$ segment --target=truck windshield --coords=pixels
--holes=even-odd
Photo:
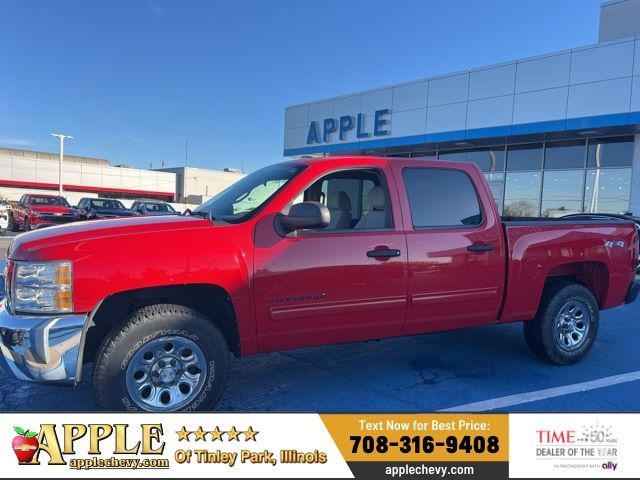
[[[117,200],[101,199],[92,200],[90,202],[91,208],[97,210],[124,210],[125,208],[123,204]]]
[[[45,196],[41,197],[30,197],[30,205],[41,206],[61,206],[68,207],[69,205],[65,198],[61,197],[50,197]]]
[[[246,176],[195,209],[195,212],[201,212],[210,213],[215,219],[231,223],[238,223],[247,219],[271,198],[288,182],[304,169],[305,165],[295,164],[279,164],[263,168]]]
[[[150,212],[166,212],[175,213],[175,211],[171,205],[163,203],[145,203],[146,210]]]

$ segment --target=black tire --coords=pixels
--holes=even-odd
[[[13,214],[10,213],[9,215],[9,219],[8,223],[9,223],[8,229],[9,229],[13,232],[17,232],[19,231],[19,227],[16,223]]]
[[[106,335],[96,355],[93,380],[94,394],[99,408],[110,411],[209,411],[217,404],[223,392],[228,376],[230,354],[224,337],[218,328],[207,318],[195,310],[180,305],[161,304],[144,307],[134,312]],[[188,404],[173,408],[169,407],[163,409],[151,408],[132,397],[127,387],[127,375],[130,371],[129,364],[135,369],[136,354],[148,346],[149,349],[164,339],[191,342],[196,345],[204,356],[204,371],[200,371],[204,377],[201,385]],[[154,372],[149,372],[150,380]]]
[[[538,357],[550,363],[558,365],[568,365],[577,363],[584,358],[594,344],[599,325],[599,312],[598,305],[591,291],[583,285],[566,281],[561,281],[546,287],[541,304],[535,319],[524,322],[524,336],[529,349]],[[580,341],[573,346],[566,344],[567,340],[570,342],[575,340],[579,332],[560,336],[560,328],[558,324],[563,308],[571,308],[572,305],[578,305],[578,312],[583,319],[582,323],[587,329],[583,334]]]

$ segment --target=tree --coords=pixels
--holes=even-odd
[[[537,209],[534,203],[530,201],[526,200],[519,200],[505,205],[504,210],[504,216],[521,217],[533,217],[538,215]]]

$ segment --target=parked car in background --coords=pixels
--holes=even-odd
[[[9,224],[9,215],[10,209],[9,205],[3,203],[1,204],[0,205],[0,231],[4,233],[8,230]]]
[[[165,202],[155,201],[135,201],[132,205],[130,210],[142,215],[181,215],[171,205]]]
[[[138,214],[129,210],[118,200],[105,198],[82,198],[78,204],[78,209],[83,219],[91,219],[114,218],[122,217],[137,216]]]
[[[631,214],[625,215],[627,214],[599,213],[580,213],[578,214],[572,214],[563,216],[562,218],[571,219],[579,219],[594,220],[610,218],[614,218],[626,220],[630,220],[634,222],[638,231],[638,240],[640,245],[640,217],[636,217]],[[640,273],[640,255],[638,259],[638,264],[637,273]]]
[[[28,231],[48,226],[72,222],[80,219],[79,212],[69,204],[65,198],[61,196],[40,194],[24,194],[19,203],[11,208],[9,222],[13,231],[23,230]]]

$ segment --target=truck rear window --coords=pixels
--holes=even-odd
[[[414,228],[455,227],[479,225],[482,221],[482,213],[475,188],[467,174],[458,170],[435,168],[407,168],[402,171],[406,189]]]

